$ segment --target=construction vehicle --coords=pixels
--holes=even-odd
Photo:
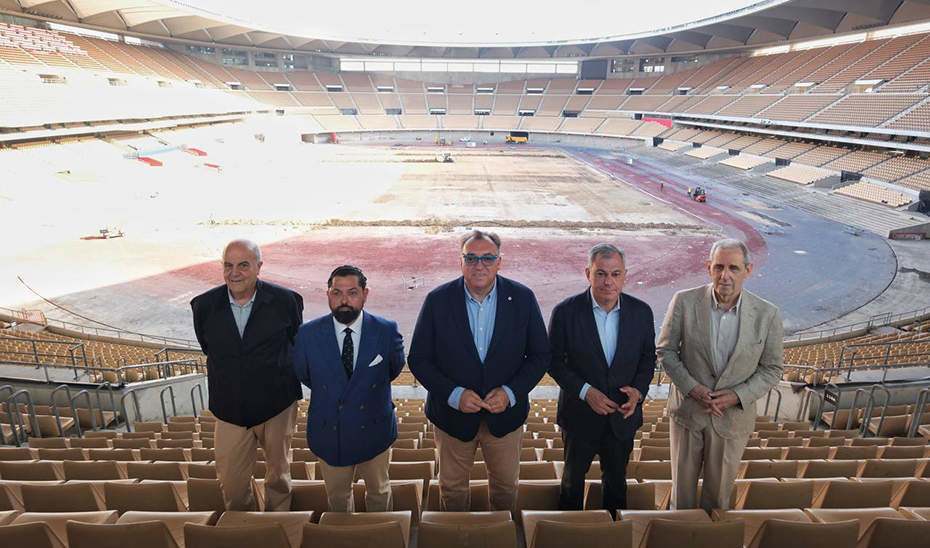
[[[505,138],[506,143],[524,144],[528,142],[528,138],[524,136],[517,136],[507,135]]]
[[[697,186],[692,189],[690,186],[687,190],[689,198],[697,202],[704,203],[706,202],[706,192],[701,186]]]

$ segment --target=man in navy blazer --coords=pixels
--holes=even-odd
[[[226,509],[244,511],[257,509],[252,489],[252,474],[259,444],[265,452],[265,510],[286,512],[291,507],[290,469],[287,459],[297,414],[296,400],[300,398],[301,389],[293,369],[293,342],[302,320],[303,302],[299,293],[257,278],[263,263],[260,247],[248,240],[234,240],[223,251],[223,274],[225,283],[194,298],[191,302],[194,329],[203,353],[207,356],[209,408],[217,418],[215,433],[216,466]]]
[[[562,429],[565,452],[560,494],[560,510],[581,510],[586,476],[595,454],[600,455],[603,507],[613,514],[617,510],[626,508],[626,470],[636,431],[642,424],[641,402],[653,377],[656,358],[653,313],[648,304],[622,292],[626,273],[624,253],[612,244],[598,244],[590,250],[585,274],[590,284],[588,289],[559,303],[551,314],[549,337],[552,355],[549,372],[561,387],[556,421]]]
[[[295,368],[297,376],[311,391],[307,433],[309,447],[319,457],[331,510],[342,512],[354,511],[352,484],[357,466],[366,486],[366,510],[371,511],[391,511],[392,504],[388,473],[390,447],[397,437],[396,419],[391,394],[391,381],[398,376],[404,365],[403,342],[396,323],[362,311],[369,292],[365,275],[356,266],[344,265],[335,269],[329,277],[327,295],[331,313],[308,322],[300,328],[295,345]]]
[[[446,511],[466,511],[470,510],[469,479],[477,447],[481,446],[488,472],[490,503],[493,510],[512,510],[514,506],[523,426],[528,414],[528,395],[544,374],[549,360],[549,349],[543,320],[533,291],[518,283],[498,275],[500,264],[500,238],[495,234],[475,230],[463,237],[461,249],[462,277],[434,288],[427,296],[421,308],[412,339],[408,361],[411,371],[427,390],[426,415],[435,426],[440,466],[439,479],[442,504]]]

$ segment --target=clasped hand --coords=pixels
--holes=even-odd
[[[590,386],[585,394],[585,400],[595,413],[602,415],[607,415],[618,411],[624,419],[629,418],[634,412],[641,396],[638,390],[630,386],[619,387],[619,391],[625,393],[628,397],[627,401],[623,404],[619,405],[613,401],[600,391],[592,386]]]
[[[727,389],[712,391],[705,386],[699,384],[689,392],[689,396],[701,405],[704,414],[710,414],[721,419],[725,410],[738,404],[740,400],[733,390]]]
[[[483,400],[476,392],[469,389],[464,390],[459,401],[459,410],[465,413],[477,413],[483,409],[493,414],[498,414],[506,410],[509,405],[510,401],[506,392],[501,386],[490,391]]]

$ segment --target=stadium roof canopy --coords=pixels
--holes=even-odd
[[[38,17],[158,40],[173,39],[206,45],[237,46],[350,55],[370,55],[455,58],[542,58],[597,57],[636,54],[688,53],[756,46],[772,46],[791,41],[930,20],[930,0],[720,0],[705,2],[669,0],[652,0],[640,3],[611,0],[566,0],[562,2],[529,3],[476,0],[457,2],[429,0],[326,2],[307,0],[266,0],[260,3],[223,0],[0,0],[0,12]]]

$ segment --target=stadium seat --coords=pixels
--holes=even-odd
[[[232,546],[260,546],[264,548],[290,548],[290,544],[284,529],[280,524],[275,523],[236,527],[223,527],[186,523],[184,527],[185,548],[216,548]]]
[[[279,524],[283,529],[291,546],[301,546],[304,525],[312,522],[313,512],[250,512],[228,511],[220,516],[217,527],[248,527],[266,524]]]
[[[460,523],[421,522],[418,532],[417,548],[447,548],[455,546],[480,546],[486,548],[517,548],[516,530],[513,522],[509,520],[503,521],[490,521],[482,523]]]
[[[858,536],[858,522],[854,520],[830,523],[806,523],[801,521],[770,519],[764,522],[747,548],[781,548],[788,546],[795,548],[823,548],[827,546],[831,548],[855,548]]]
[[[688,546],[692,548],[743,548],[744,522],[739,520],[716,522],[703,522],[681,521],[673,519],[653,519],[647,524],[640,548],[660,548],[672,546]]]

